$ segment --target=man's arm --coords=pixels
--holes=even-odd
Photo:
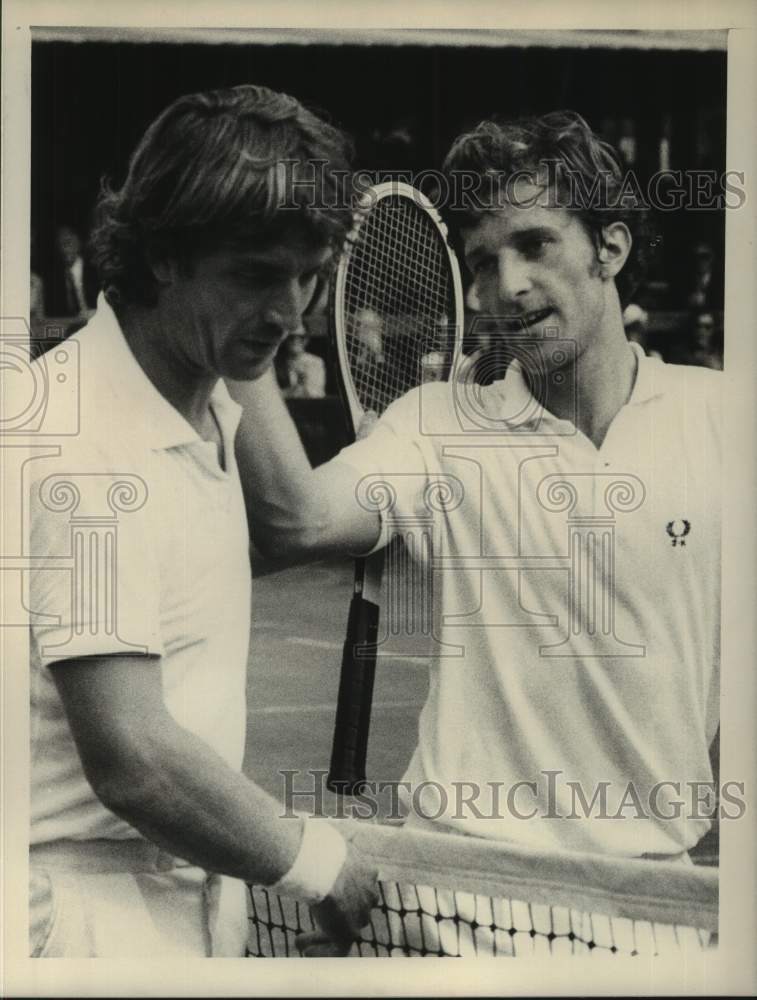
[[[336,459],[314,470],[311,466],[296,429],[270,371],[253,382],[227,382],[230,393],[244,409],[236,442],[236,456],[245,497],[252,540],[264,555],[288,555],[300,558],[314,558],[331,553],[353,554],[368,551],[376,544],[381,531],[378,512],[365,510],[356,500],[357,475],[353,469]]]
[[[302,821],[279,818],[282,806],[254,783],[230,768],[208,745],[178,725],[163,704],[160,661],[154,657],[101,656],[59,662],[50,668],[62,699],[87,779],[103,804],[153,842],[181,858],[212,871],[263,884],[272,884],[288,872],[297,856],[303,833]],[[319,922],[330,937],[346,947],[366,922],[373,898],[374,873],[349,846],[347,859],[329,896],[316,909]]]

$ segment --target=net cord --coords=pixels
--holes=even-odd
[[[360,850],[376,863],[381,881],[435,886],[487,895],[569,907],[618,917],[692,926],[715,932],[718,928],[718,870],[680,863],[572,852],[541,850],[461,835],[408,830],[401,827],[346,820],[339,825]]]

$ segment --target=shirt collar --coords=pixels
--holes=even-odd
[[[524,378],[520,361],[516,358],[509,365],[504,377],[494,384],[502,410],[500,418],[511,427],[523,431],[537,430],[545,424],[557,422],[557,418],[546,409],[541,404],[531,393]]]
[[[542,426],[562,423],[532,395],[523,376],[521,364],[517,358],[510,363],[503,379],[495,383],[500,399],[507,412],[501,418],[510,425],[524,431],[537,430]],[[667,367],[661,359],[647,357],[640,345],[632,342],[630,345],[637,361],[634,383],[627,405],[634,405],[646,402],[664,393],[668,376]]]
[[[641,346],[635,342],[631,342],[631,347],[637,359],[637,367],[635,379],[631,394],[627,405],[634,405],[646,402],[655,397],[661,395],[665,392],[669,375],[669,371],[665,363],[659,358],[648,357]]]
[[[98,297],[96,313],[79,335],[83,346],[82,359],[85,375],[88,357],[92,359],[92,374],[98,379],[106,372],[108,399],[103,401],[107,406],[113,404],[123,411],[125,427],[155,451],[203,441],[195,430],[155,387],[137,361],[124,336],[117,318],[102,292]],[[230,396],[223,380],[219,378],[211,394],[210,401],[226,441],[232,441],[240,420],[242,409]]]

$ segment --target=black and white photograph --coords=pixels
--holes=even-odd
[[[0,321],[4,730],[4,991],[11,995],[431,995],[750,993],[756,984],[754,857],[754,329],[755,7],[733,0],[717,18],[707,4],[659,3],[609,17],[600,4],[489,7],[400,6],[334,5],[203,5],[3,3],[3,287]],[[421,965],[366,964],[364,959],[429,958]]]

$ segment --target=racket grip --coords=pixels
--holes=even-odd
[[[366,761],[376,664],[376,644],[378,628],[379,608],[356,593],[352,598],[348,617],[347,638],[344,644],[331,760],[326,787],[339,794],[355,794],[366,780]]]

